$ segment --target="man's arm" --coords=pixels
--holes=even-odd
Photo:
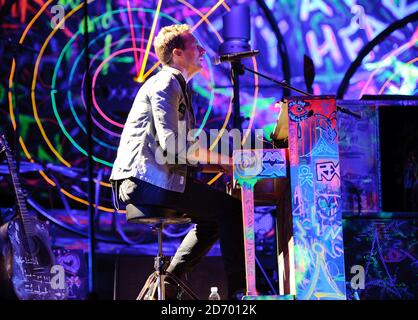
[[[227,155],[209,150],[206,146],[200,142],[202,140],[197,140],[193,146],[188,150],[187,157],[187,161],[192,164],[198,164],[202,167],[204,172],[211,172],[222,171],[229,174],[232,174],[232,164],[233,166],[232,158]]]
[[[168,78],[162,83],[157,83],[158,87],[151,96],[152,111],[158,138],[162,150],[177,157],[179,155],[186,155],[188,164],[200,164],[204,169],[205,165],[207,168],[219,166],[220,169],[228,173],[232,173],[232,160],[229,156],[208,150],[206,146],[197,139],[193,145],[187,151],[187,143],[185,139],[179,139],[179,128],[178,105],[182,95],[178,82],[173,78]],[[183,132],[185,138],[189,133]]]
[[[180,153],[185,153],[187,145],[184,139],[179,139],[179,122],[178,107],[182,96],[181,89],[176,79],[172,77],[164,77],[155,84],[154,92],[151,93],[151,101],[152,113],[159,143],[163,151],[165,151],[175,157]]]

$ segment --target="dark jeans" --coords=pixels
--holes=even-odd
[[[230,298],[235,291],[244,290],[246,286],[245,279],[244,247],[243,240],[242,208],[241,201],[215,189],[204,183],[188,178],[184,193],[173,192],[134,178],[130,178],[123,181],[119,189],[120,193],[120,198],[123,202],[137,204],[142,206],[151,205],[172,208],[183,212],[189,216],[196,225],[186,236],[182,242],[171,262],[168,271],[179,277],[192,270],[201,259],[211,248],[215,242],[219,239],[225,269],[228,282],[228,294]]]

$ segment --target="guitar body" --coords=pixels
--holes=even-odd
[[[13,289],[13,286],[10,275],[12,274],[11,268],[12,266],[12,262],[11,247],[8,241],[7,233],[8,223],[0,226],[0,300],[5,300],[17,299],[16,295]]]
[[[18,216],[0,227],[0,237],[2,245],[2,255],[3,263],[0,272],[2,279],[2,294],[6,299],[35,300],[61,300],[66,298],[67,292],[65,281],[64,269],[55,263],[55,257],[52,252],[48,233],[44,224],[37,220],[33,220],[33,233],[30,237],[25,235],[22,221]]]
[[[18,174],[13,156],[4,135],[0,135],[0,153],[5,152],[7,161],[15,192],[17,208],[17,216],[0,227],[0,298],[12,299],[15,298],[23,300],[52,300],[65,299],[67,295],[67,289],[64,268],[60,265],[55,264],[55,258],[52,252],[50,240],[46,227],[36,217],[28,211],[26,204],[26,198],[20,183]]]

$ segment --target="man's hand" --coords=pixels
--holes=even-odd
[[[219,173],[221,172],[231,176],[233,175],[233,166],[229,164],[199,164],[200,170],[201,172],[206,173]]]
[[[222,164],[219,166],[223,169],[224,173],[232,177],[233,175],[233,165],[231,164]]]

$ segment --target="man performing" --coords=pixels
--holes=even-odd
[[[245,273],[242,216],[241,201],[230,196],[192,178],[189,164],[208,163],[208,159],[214,159],[230,172],[232,162],[229,156],[214,153],[199,146],[198,152],[190,152],[193,141],[180,141],[179,136],[185,135],[195,128],[195,119],[187,84],[193,76],[201,70],[205,51],[198,43],[188,25],[171,25],[161,29],[154,41],[155,51],[163,67],[157,74],[149,78],[139,90],[130,111],[122,133],[120,143],[110,179],[114,187],[116,204],[118,199],[127,204],[131,203],[143,206],[159,206],[178,210],[188,215],[196,225],[185,237],[168,267],[167,271],[180,278],[192,269],[211,248],[215,242],[219,239],[228,285],[228,299],[233,299],[246,291]],[[169,300],[175,298],[175,290],[169,290],[170,284],[167,277],[168,286],[166,296]],[[171,159],[175,160],[174,164],[164,160]]]

